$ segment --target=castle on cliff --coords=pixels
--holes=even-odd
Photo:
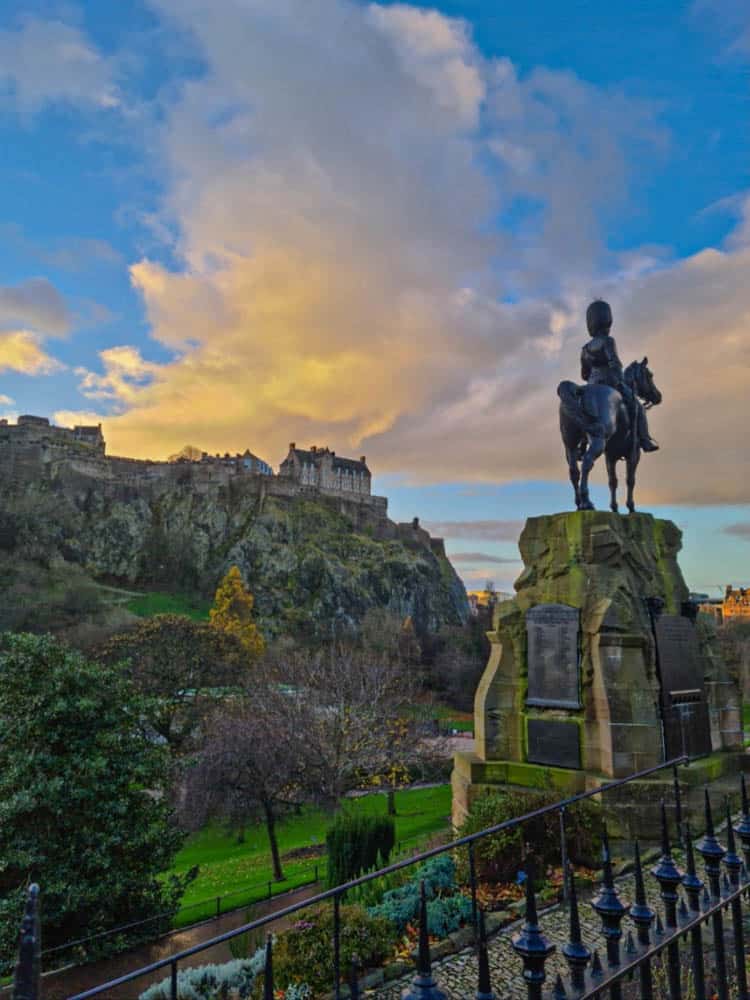
[[[269,464],[251,452],[210,454],[192,449],[164,462],[107,455],[101,425],[66,428],[54,426],[47,418],[24,415],[15,424],[0,419],[0,490],[21,491],[31,485],[46,484],[85,508],[94,498],[107,504],[149,503],[176,493],[191,494],[195,497],[253,498],[262,513],[267,499],[307,498],[325,503],[347,517],[356,529],[369,531],[376,540],[396,539],[414,546],[428,548],[438,557],[446,558],[443,539],[431,537],[415,517],[410,522],[394,523],[388,519],[388,499],[371,494],[371,475],[364,455],[357,459],[341,457],[327,447],[297,448],[293,442],[276,475]]]
[[[387,499],[371,494],[371,475],[364,456],[354,459],[339,456],[327,447],[312,446],[306,450],[297,448],[293,441],[277,475],[268,463],[248,450],[237,454],[201,452],[200,458],[179,457],[175,460],[158,461],[108,456],[101,426],[76,425],[72,428],[57,427],[44,417],[23,414],[15,424],[0,419],[0,470],[6,478],[33,478],[34,474],[63,475],[69,480],[81,477],[152,492],[160,483],[187,484],[199,491],[210,486],[229,486],[232,482],[256,480],[264,495],[318,495],[345,500],[348,504],[367,509],[378,518],[387,515]]]

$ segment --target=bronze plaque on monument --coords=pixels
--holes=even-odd
[[[704,686],[704,672],[701,653],[694,624],[686,616],[663,614],[656,619],[655,628],[661,689],[660,700],[664,725],[665,751],[667,759],[686,754],[692,758],[711,753],[711,743],[707,701]]]
[[[580,709],[579,660],[579,609],[561,604],[541,604],[533,607],[526,613],[528,684],[526,704],[532,706]]]
[[[530,762],[580,770],[580,731],[577,722],[558,719],[529,719],[527,725],[528,747],[528,761]]]

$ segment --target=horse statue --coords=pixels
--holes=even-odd
[[[575,495],[576,508],[580,510],[593,510],[594,506],[589,495],[588,478],[595,461],[604,453],[606,461],[611,498],[610,510],[618,512],[616,467],[618,461],[624,459],[626,463],[627,507],[631,514],[635,509],[633,496],[637,467],[640,461],[641,447],[637,430],[635,411],[629,408],[623,394],[612,386],[601,383],[590,383],[581,387],[570,381],[562,381],[557,390],[560,400],[560,429]],[[635,399],[642,399],[645,410],[662,402],[662,396],[648,367],[648,359],[644,357],[642,362],[633,361],[623,372],[623,379]]]

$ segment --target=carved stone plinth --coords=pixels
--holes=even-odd
[[[453,779],[453,819],[459,826],[474,796],[498,784],[559,791],[559,797],[650,767],[682,752],[704,759],[697,769],[708,779],[738,768],[733,752],[742,750],[740,694],[719,653],[713,622],[694,617],[677,559],[682,535],[673,523],[644,513],[624,516],[598,511],[580,511],[528,519],[519,542],[524,568],[516,583],[516,597],[497,606],[490,638],[491,654],[475,695],[475,753],[456,756]],[[553,766],[559,743],[559,761],[567,766]],[[630,798],[649,800],[648,792]]]

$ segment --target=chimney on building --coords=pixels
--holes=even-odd
[[[362,455],[361,457],[360,455],[360,461],[364,466],[366,463],[366,456]]]
[[[295,442],[291,442],[289,446],[289,450],[292,451],[296,450],[296,444]]]
[[[420,526],[419,521],[419,517],[414,517],[412,521],[412,528],[415,530],[419,529]]]

